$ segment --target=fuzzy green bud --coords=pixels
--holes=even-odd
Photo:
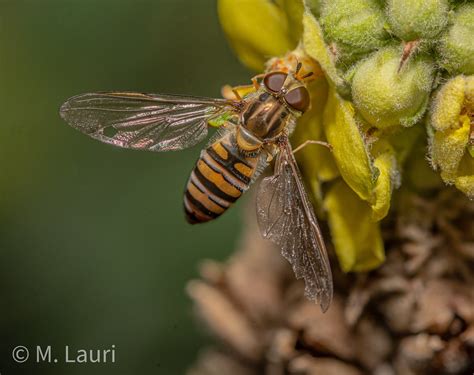
[[[432,85],[434,67],[431,59],[425,56],[417,56],[412,58],[400,68],[402,52],[397,47],[388,47],[374,53],[355,67],[352,79],[352,95],[354,103],[359,112],[366,121],[377,128],[384,128],[397,125],[410,126],[416,123],[421,117],[425,111]]]
[[[442,38],[438,50],[441,57],[441,65],[451,73],[455,73],[474,74],[474,4],[465,4],[457,9],[453,17],[452,24]]]
[[[405,41],[411,41],[419,39],[427,39],[432,38],[440,33],[447,23],[449,7],[449,0],[389,0],[387,6],[387,16],[391,28],[394,34]]]
[[[343,58],[348,55],[352,56],[371,51],[382,46],[388,37],[388,34],[385,29],[385,23],[383,11],[379,3],[374,0],[327,0],[322,3],[320,22],[325,32],[329,42],[335,43],[334,47],[334,51],[338,59]]]

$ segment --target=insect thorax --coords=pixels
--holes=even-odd
[[[287,124],[289,119],[293,115],[283,103],[276,97],[263,90],[256,93],[247,103],[241,115],[241,123],[249,135],[254,137],[259,140],[264,141],[275,138],[277,136],[283,131]]]

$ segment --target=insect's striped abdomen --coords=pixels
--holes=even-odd
[[[202,152],[194,168],[188,181],[184,198],[184,206],[187,220],[192,224],[206,222],[218,217],[223,213],[247,190],[257,166],[258,157],[249,157],[242,155],[235,144],[232,136],[228,135],[214,143]]]

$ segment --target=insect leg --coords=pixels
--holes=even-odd
[[[257,90],[260,88],[260,82],[259,84],[258,79],[265,77],[265,74],[262,73],[255,76],[251,79],[253,85],[256,91]]]
[[[242,99],[242,98],[239,93],[237,89],[238,88],[233,88],[232,91],[235,96],[237,100],[241,101]]]
[[[278,152],[279,151],[279,147],[276,144],[268,143],[263,145],[263,151],[267,154],[267,158],[266,160],[268,163],[272,161],[275,156]]]
[[[307,140],[301,144],[293,150],[293,154],[294,154],[299,151],[305,147],[310,144],[316,144],[321,145],[327,147],[331,152],[332,150],[332,145],[326,142],[313,140]]]
[[[221,92],[222,96],[227,99],[238,100],[242,100],[242,97],[252,92],[259,90],[260,86],[258,79],[264,78],[265,74],[259,74],[251,78],[252,84],[248,85],[242,85],[234,86],[226,85],[222,87]]]
[[[244,96],[251,92],[255,91],[255,87],[252,85],[240,85],[232,88],[232,91],[237,98],[238,100],[242,100],[242,95],[244,95]]]

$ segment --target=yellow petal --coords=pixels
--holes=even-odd
[[[375,171],[373,167],[364,141],[354,118],[354,110],[350,102],[344,100],[335,92],[334,88],[330,88],[328,99],[324,113],[324,123],[326,136],[328,141],[333,147],[333,154],[337,165],[342,177],[345,181],[357,194],[361,199],[371,202],[374,198],[374,182],[376,178]]]
[[[470,154],[466,153],[460,162],[456,177],[454,181],[454,185],[471,199],[474,199],[474,158]]]
[[[223,29],[232,47],[243,64],[252,69],[258,71],[263,71],[265,61],[274,56],[282,55],[296,46],[289,32],[289,22],[284,10],[276,4],[268,0],[218,0],[218,7],[219,18]]]
[[[337,88],[338,92],[346,92],[347,88],[344,79],[340,77],[334,64],[332,56],[325,43],[322,30],[318,22],[309,10],[305,10],[303,17],[303,46],[307,54],[318,62],[325,73],[330,83]]]
[[[358,272],[367,271],[375,268],[381,264],[385,259],[383,242],[379,225],[379,223],[372,221],[372,209],[364,202],[341,180],[330,189],[325,198],[325,208],[327,209],[330,229],[335,250],[341,267],[344,272],[354,271]]]
[[[277,2],[286,14],[288,22],[288,33],[291,39],[296,45],[300,40],[303,29],[302,20],[303,14],[305,9],[303,0],[277,0]]]
[[[378,221],[384,218],[388,213],[390,207],[391,197],[393,189],[399,185],[399,175],[395,153],[393,149],[389,143],[385,141],[380,141],[374,146],[373,150],[375,157],[374,162],[374,166],[378,171],[378,175],[374,189],[375,197],[372,203],[371,201],[372,215],[372,219]]]
[[[451,80],[440,89],[435,98],[432,110],[431,124],[436,130],[441,131],[451,128],[452,129],[458,128],[459,118],[464,105],[466,84],[464,76],[457,76]]]
[[[472,131],[471,117],[474,110],[474,76],[459,75],[448,81],[437,93],[434,99],[429,119],[431,142],[430,152],[433,165],[440,169],[440,174],[445,183],[453,184],[471,198],[474,198],[474,155],[473,148],[471,143]]]
[[[323,129],[323,115],[328,93],[328,87],[326,79],[319,79],[308,87],[311,93],[311,110],[299,119],[295,130],[292,136],[292,144],[296,147],[304,142],[308,140],[327,141]],[[304,167],[305,176],[309,175],[322,182],[327,182],[339,176],[340,174],[331,151],[326,147],[319,145],[308,145],[296,154],[297,157]]]
[[[339,176],[339,172],[331,152],[328,148],[320,145],[309,145],[296,153],[297,160],[306,181],[310,187],[314,197],[319,204],[322,200],[322,194],[320,188],[320,183],[329,181]],[[295,130],[292,136],[292,144],[296,147],[306,141],[311,140],[326,141],[323,129],[322,120],[322,116],[327,98],[328,88],[327,82],[324,78],[320,78],[308,86],[311,93],[311,110],[306,113],[303,117],[299,119]]]
[[[344,180],[358,195],[361,199],[367,201],[373,211],[373,220],[379,221],[388,214],[393,189],[398,186],[399,175],[397,157],[394,149],[386,139],[381,139],[374,144],[370,155],[364,140],[354,117],[354,110],[351,103],[340,98],[334,89],[330,89],[328,101],[324,113],[324,123],[327,139],[333,147],[333,154],[338,168]],[[405,145],[399,145],[401,150],[410,146],[410,141]]]
[[[431,151],[433,162],[441,168],[441,176],[445,182],[450,183],[454,182],[460,162],[466,152],[470,130],[470,120],[467,115],[463,115],[458,118],[461,123],[459,128],[436,132],[433,138]]]

